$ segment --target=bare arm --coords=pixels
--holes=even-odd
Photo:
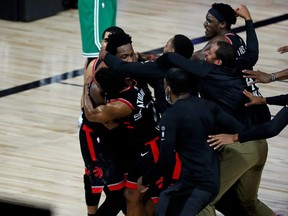
[[[247,78],[254,78],[255,81],[252,83],[269,83],[274,81],[278,81],[288,79],[288,68],[275,72],[270,74],[259,70],[255,71],[251,70],[243,70],[244,76],[242,77]],[[279,52],[281,54],[288,52],[288,46],[283,46],[279,48],[278,47],[277,52]]]
[[[253,78],[255,79],[254,83],[269,83],[274,81],[278,81],[288,79],[288,68],[285,69],[274,73],[272,73],[270,74],[259,70],[255,71],[251,70],[243,70],[244,75],[242,76],[245,78]]]
[[[84,105],[84,111],[85,115],[89,121],[102,123],[105,125],[114,120],[114,119],[121,118],[127,116],[132,113],[132,109],[126,104],[120,101],[109,103],[105,105],[100,105],[95,108],[93,107],[92,103],[88,94],[88,85],[86,84],[84,88],[84,97],[83,101]]]
[[[93,66],[96,60],[95,58],[94,60],[90,62],[88,66],[87,65],[87,59],[84,66],[84,71],[83,76],[84,80],[83,84],[85,85],[86,81],[87,81],[88,77],[92,77],[93,73]],[[83,101],[84,95],[83,97],[84,90],[84,86],[83,88],[83,92],[81,98],[81,109],[84,106]]]
[[[95,108],[93,108],[91,101],[87,92],[88,92],[88,87],[89,86],[85,85],[84,96],[84,111],[85,115],[89,121],[103,123],[104,125],[114,120],[115,119],[122,118],[131,114],[132,113],[132,109],[126,104],[120,101],[109,103],[105,105],[100,105]]]

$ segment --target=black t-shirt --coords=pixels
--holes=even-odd
[[[177,100],[175,104],[164,113],[159,123],[160,131],[160,152],[159,163],[149,172],[144,175],[142,181],[144,186],[156,180],[160,176],[164,176],[164,188],[168,186],[172,180],[175,163],[175,150],[178,154],[181,162],[181,171],[180,180],[184,184],[199,188],[213,193],[217,193],[219,188],[220,175],[219,171],[219,159],[218,152],[211,148],[207,142],[208,135],[215,134],[219,127],[223,128],[232,133],[244,129],[243,125],[230,115],[225,112],[217,105],[213,102],[196,97],[189,97],[189,98]]]

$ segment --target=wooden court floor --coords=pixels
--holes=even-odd
[[[84,201],[84,192],[82,180],[83,166],[79,145],[77,120],[80,114],[80,96],[82,92],[83,75],[81,70],[85,61],[81,53],[81,41],[78,10],[72,9],[61,12],[54,16],[26,23],[0,20],[0,170],[0,199],[9,202],[21,203],[51,210],[54,216],[86,216],[86,209]],[[179,33],[187,35],[191,39],[201,38],[204,34],[203,24],[207,11],[214,1],[174,0],[148,0],[144,1],[128,0],[118,0],[118,7],[117,24],[132,36],[135,51],[142,52],[161,49],[172,36]],[[256,29],[260,46],[260,58],[255,68],[271,73],[286,68],[288,64],[288,53],[280,54],[276,52],[277,48],[288,44],[287,36],[288,30],[287,10],[288,6],[288,0],[258,0],[252,1],[244,0],[224,1],[235,7],[239,4],[246,4],[250,10],[254,22],[260,24]],[[284,215],[288,215],[288,149],[287,144],[288,128],[285,128],[278,136],[268,139],[269,147],[269,152],[259,191],[259,198],[275,211],[280,210]],[[288,93],[288,80],[269,84],[259,85],[263,96],[269,96]],[[276,113],[281,107],[270,106],[272,114]],[[239,19],[234,27],[240,27],[244,25],[244,21]],[[204,46],[205,42],[195,43],[195,50]],[[245,38],[245,32],[238,33]]]

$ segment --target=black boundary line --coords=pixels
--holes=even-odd
[[[61,81],[59,83],[61,84],[73,86],[78,87],[83,87],[83,84],[79,85],[81,84],[70,83]]]
[[[286,14],[275,17],[260,21],[254,23],[254,25],[255,29],[261,27],[272,24],[279,22],[284,21],[288,19],[288,13]],[[194,45],[204,42],[208,41],[210,39],[208,39],[204,36],[196,38],[195,38],[191,40]],[[154,53],[152,54],[162,53],[163,51],[163,47],[155,49],[154,49],[150,51],[147,51],[147,53]],[[233,31],[237,33],[245,31],[245,26],[239,26],[241,27],[234,28]]]
[[[14,94],[28,90],[42,86],[43,86],[54,83],[60,82],[60,81],[73,78],[83,75],[83,69],[78,69],[80,70],[75,70],[71,72],[67,72],[63,74],[58,75],[40,80],[29,83],[14,87],[4,90],[0,91],[0,97],[8,96],[9,95]]]
[[[59,83],[68,85],[68,83],[60,82],[64,80],[74,78],[83,75],[83,69],[77,69],[79,70],[75,70],[51,77],[36,81],[21,85],[10,88],[3,90],[0,91],[0,98],[6,96],[7,96],[21,92],[35,88],[58,82]],[[288,19],[288,14],[284,14],[279,16],[260,21],[254,23],[254,27],[257,28],[272,24],[283,21]],[[195,38],[191,40],[194,45],[204,42],[208,41],[208,39],[204,36],[196,38]],[[151,53],[155,54],[162,53],[163,49],[163,47],[155,49],[143,53]],[[245,31],[245,26],[241,26],[239,27],[232,29],[237,33]],[[74,86],[78,86],[80,85],[76,85]],[[72,85],[74,84],[69,84]]]

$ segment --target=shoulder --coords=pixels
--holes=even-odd
[[[223,36],[227,42],[231,44],[231,45],[240,44],[244,44],[244,41],[242,37],[241,37],[237,34],[233,32],[229,32],[223,35]]]
[[[227,43],[226,37],[225,39],[225,35],[219,35],[214,37],[209,41],[209,45],[210,44],[220,41],[226,41]]]

